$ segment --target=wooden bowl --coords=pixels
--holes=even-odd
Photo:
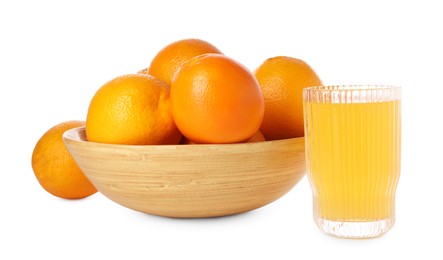
[[[68,149],[86,176],[101,193],[118,204],[137,211],[161,216],[185,218],[210,217],[222,216],[246,212],[266,205],[276,200],[288,192],[305,174],[304,138],[300,138],[252,143],[207,145],[120,145],[89,142],[86,139],[84,126],[66,131],[62,137]]]

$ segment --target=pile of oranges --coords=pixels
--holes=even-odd
[[[61,160],[60,165],[49,165],[44,139],[49,135],[56,136],[57,142],[62,143],[61,132],[67,130],[72,126],[85,125],[87,141],[114,144],[143,145],[189,144],[222,144],[284,139],[303,136],[303,113],[302,88],[322,84],[319,78],[309,65],[300,59],[284,56],[274,57],[266,60],[253,72],[237,61],[225,55],[216,47],[210,43],[199,39],[186,39],[171,43],[159,51],[147,68],[136,73],[119,76],[105,83],[96,93],[91,100],[85,122],[56,126],[60,130],[45,133],[35,148],[32,159],[32,165],[36,176],[42,186],[55,196],[66,198],[76,198],[85,197],[97,191],[91,184],[78,181],[85,178],[79,169],[77,176],[71,173],[63,175],[62,171],[68,172],[68,168],[74,168],[71,163]],[[62,190],[74,190],[73,194],[67,194],[51,187],[61,183],[60,178],[75,179],[67,184],[63,184]],[[83,190],[86,185],[90,188],[76,194],[75,190]],[[75,189],[68,185],[83,186]],[[62,145],[57,150],[67,150]],[[52,158],[52,164],[58,159]]]

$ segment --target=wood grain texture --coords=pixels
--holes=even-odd
[[[170,217],[189,218],[222,216],[246,212],[267,205],[287,193],[305,174],[304,138],[300,138],[252,143],[209,145],[154,145],[146,146],[118,145],[94,143],[86,141],[85,128],[81,127],[67,131],[63,136],[66,146],[85,174],[99,191],[114,202],[131,209],[151,214]]]

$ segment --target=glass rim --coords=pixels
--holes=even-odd
[[[316,90],[331,91],[350,90],[354,91],[365,90],[386,90],[390,89],[395,90],[401,90],[400,86],[391,85],[367,84],[351,84],[347,85],[322,85],[306,87],[302,90],[310,91],[308,90]]]
[[[401,100],[401,87],[389,85],[372,85],[324,85],[307,87],[303,89],[303,98],[304,102],[327,103],[341,103],[345,104],[354,103],[362,103],[383,102],[397,100]]]

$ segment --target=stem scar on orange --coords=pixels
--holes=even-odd
[[[263,119],[264,107],[264,99],[256,78],[246,67],[234,60],[221,54],[204,54],[194,58],[183,66],[171,86],[171,94],[172,112],[175,123],[186,138],[196,143],[233,143],[246,141],[256,134]]]

